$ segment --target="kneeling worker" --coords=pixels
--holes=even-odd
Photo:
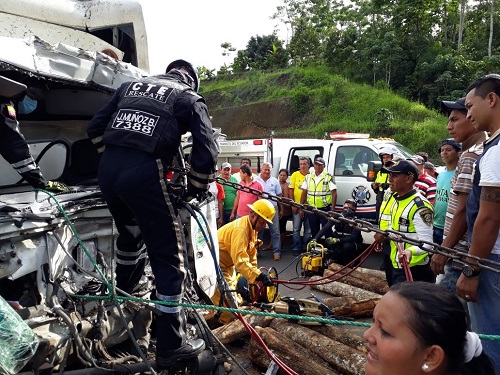
[[[223,226],[217,232],[219,244],[220,267],[231,291],[236,290],[238,282],[236,270],[251,284],[261,281],[266,286],[272,286],[273,284],[269,276],[258,269],[257,264],[257,250],[259,246],[258,233],[264,229],[268,223],[272,223],[272,220],[276,212],[274,207],[270,201],[261,199],[250,205],[250,213]],[[232,320],[230,313],[225,312],[221,314],[219,321],[225,324]],[[212,298],[215,305],[219,305],[221,301],[220,291],[218,289]],[[242,300],[239,296],[237,300]]]
[[[346,265],[355,259],[361,253],[363,240],[361,232],[358,228],[352,226],[348,223],[343,221],[337,222],[330,220],[318,233],[313,240],[316,242],[324,235],[330,232],[331,229],[334,228],[333,236],[326,238],[325,242],[328,246],[329,249],[327,253],[330,262],[334,262],[342,265]],[[357,202],[352,199],[347,199],[344,203],[342,213],[344,218],[352,220],[356,218],[355,213],[357,209]]]

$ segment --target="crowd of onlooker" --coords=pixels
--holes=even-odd
[[[439,173],[425,152],[420,152],[406,160],[389,148],[380,149],[380,159],[383,165],[372,186],[377,198],[377,211],[380,229],[391,229],[414,241],[403,241],[399,238],[381,233],[374,234],[378,250],[383,253],[383,265],[388,283],[394,291],[386,304],[388,314],[394,301],[417,308],[417,304],[404,302],[405,298],[422,298],[408,289],[395,288],[403,281],[418,281],[436,284],[459,298],[467,318],[468,328],[475,332],[490,335],[500,335],[500,273],[484,268],[484,262],[477,262],[478,257],[500,263],[500,155],[500,75],[489,75],[475,81],[468,89],[466,97],[453,101],[442,101],[442,109],[448,116],[447,128],[451,138],[443,140],[438,150],[444,167]],[[270,243],[259,248],[273,251],[274,260],[280,260],[280,254],[283,249],[287,220],[291,219],[293,224],[292,252],[297,255],[305,251],[309,244],[321,241],[331,249],[335,263],[348,264],[362,251],[362,238],[359,230],[345,223],[336,223],[295,206],[284,206],[271,199],[276,215],[268,220]],[[337,202],[337,189],[334,178],[325,169],[325,162],[320,156],[315,159],[311,168],[309,158],[299,159],[299,169],[290,175],[285,169],[279,170],[279,179],[272,177],[272,164],[264,163],[258,176],[252,174],[249,159],[243,159],[239,174],[241,184],[280,197],[287,197],[298,203],[326,212],[334,210]],[[224,223],[247,214],[259,196],[240,190],[235,192],[225,185]],[[500,374],[500,340],[480,340],[471,336],[476,349],[472,357],[467,352],[467,363],[484,351],[493,361],[496,372]],[[353,217],[357,208],[356,200],[344,201],[342,214],[346,217]],[[366,336],[374,358],[378,340],[384,338],[371,330]],[[221,175],[226,181],[237,181],[230,173],[231,165],[223,163]],[[387,320],[380,306],[375,322]],[[432,366],[431,361],[421,364],[422,372],[429,372]],[[489,371],[485,361],[480,367],[487,374],[495,373]],[[445,367],[435,373],[451,374]],[[414,333],[422,328],[415,322]]]

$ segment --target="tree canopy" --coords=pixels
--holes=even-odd
[[[254,69],[266,71],[285,68],[289,66],[304,66],[325,65],[335,73],[357,82],[388,87],[410,99],[419,101],[427,106],[436,108],[441,100],[457,98],[464,95],[464,90],[470,82],[483,74],[500,71],[500,36],[498,32],[500,19],[498,0],[354,0],[345,3],[341,0],[284,0],[271,17],[289,30],[290,40],[281,41],[275,34],[251,37],[245,50],[237,50],[232,64],[223,67],[217,72],[217,76],[235,74]],[[229,53],[230,43],[222,43],[223,53]]]

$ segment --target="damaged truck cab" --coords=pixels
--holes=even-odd
[[[135,0],[1,0],[0,5],[0,76],[23,84],[35,94],[36,108],[30,113],[16,113],[20,129],[30,147],[30,151],[46,179],[62,181],[72,188],[70,192],[54,195],[33,189],[4,159],[0,158],[0,338],[1,351],[0,373],[34,372],[87,373],[141,373],[149,371],[154,364],[153,354],[147,351],[151,330],[152,312],[158,313],[151,303],[111,300],[114,293],[111,283],[113,279],[117,232],[113,220],[97,185],[98,153],[86,134],[87,125],[97,111],[108,102],[115,91],[122,84],[148,75],[147,40],[140,2]],[[202,303],[201,297],[209,301],[215,290],[215,262],[210,251],[217,252],[217,242],[210,249],[203,235],[208,226],[213,234],[216,230],[214,201],[197,202],[199,210],[207,219],[200,225],[183,208],[179,210],[187,241],[191,282],[187,287],[190,303]],[[193,374],[218,374],[223,370],[210,336],[202,325],[195,309],[188,315],[190,339],[203,335],[207,349],[191,364]],[[23,348],[14,344],[22,343],[7,316],[21,317],[35,336],[28,338]],[[144,274],[140,288],[133,297],[148,299],[154,288],[153,274],[149,270]],[[186,170],[180,149],[173,166],[177,170]],[[183,177],[174,173],[174,182]]]

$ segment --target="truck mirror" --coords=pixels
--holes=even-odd
[[[377,173],[379,172],[382,166],[382,162],[378,161],[370,161],[369,163],[368,161],[367,177],[366,177],[368,182],[374,182],[376,178]]]

